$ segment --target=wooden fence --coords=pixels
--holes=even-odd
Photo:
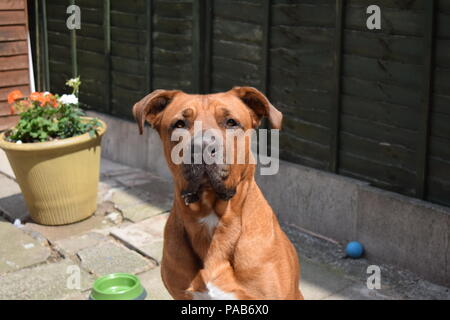
[[[28,46],[28,22],[26,0],[0,0],[0,131],[12,127],[18,121],[18,117],[10,114],[10,107],[7,102],[7,97],[8,93],[15,89],[21,90],[25,94],[30,93],[30,88]]]
[[[81,101],[89,108],[130,119],[132,104],[150,91],[159,88],[173,88],[202,93],[226,90],[235,85],[250,85],[261,89],[284,114],[284,128],[280,138],[282,159],[368,181],[379,187],[450,206],[450,0],[210,0],[158,0],[154,1],[134,0],[75,0],[81,8],[81,30],[69,31],[66,26],[66,7],[74,1],[36,1],[39,12],[40,37],[37,43],[41,43],[39,86],[62,92],[65,80],[75,74],[82,76]],[[381,30],[368,30],[366,26],[366,7],[374,4],[381,7]]]

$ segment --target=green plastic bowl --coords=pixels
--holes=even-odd
[[[90,297],[91,300],[144,300],[146,296],[146,292],[137,277],[131,274],[123,273],[115,273],[106,275],[99,278],[94,282]]]

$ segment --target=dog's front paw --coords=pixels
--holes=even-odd
[[[185,291],[192,293],[192,292],[205,291],[206,289],[206,283],[203,277],[203,273],[201,272],[204,270],[200,270],[192,280],[190,285],[188,289]]]
[[[200,200],[198,194],[196,193],[188,192],[184,192],[186,193],[182,193],[181,196],[183,199],[186,206],[187,206],[192,203],[196,202]]]

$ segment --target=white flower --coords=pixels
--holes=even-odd
[[[81,81],[80,82],[80,77],[78,76],[79,77],[69,79],[66,83],[66,85],[71,87],[78,86],[80,85]]]
[[[22,142],[23,141],[20,140],[16,141],[16,144],[22,144]]]
[[[63,94],[59,99],[59,101],[63,104],[78,104],[78,99],[74,94],[66,95],[68,94]]]

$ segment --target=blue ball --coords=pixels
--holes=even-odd
[[[346,247],[346,255],[352,258],[360,258],[362,255],[364,251],[362,244],[356,241],[351,241],[353,242],[349,242]]]

